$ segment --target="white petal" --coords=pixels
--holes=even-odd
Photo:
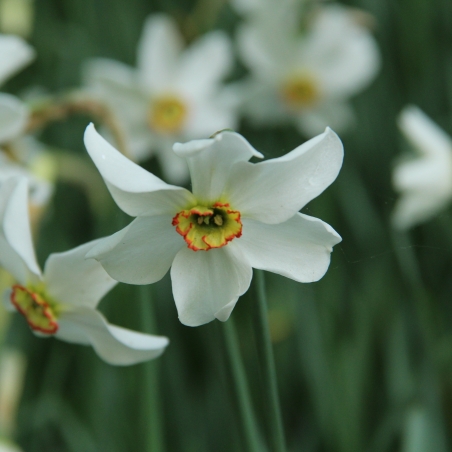
[[[443,157],[452,153],[452,141],[449,135],[445,133],[442,129],[418,108],[414,106],[407,106],[401,113],[398,119],[398,123],[401,130],[409,141],[414,145],[419,152],[428,156],[435,156]]]
[[[106,362],[113,365],[130,365],[149,360],[160,356],[170,341],[165,337],[144,334],[109,324],[100,312],[85,307],[63,312],[59,320],[59,330],[55,335],[60,339],[86,345],[88,340],[98,355]],[[76,334],[79,328],[80,333]]]
[[[19,135],[25,128],[28,118],[29,113],[26,105],[14,96],[0,92],[0,143],[3,143],[12,139]]]
[[[279,224],[267,224],[248,219],[243,221],[243,235],[233,243],[242,250],[245,257],[252,267],[269,271],[285,276],[299,282],[311,282],[319,280],[325,273],[330,263],[330,255],[333,246],[341,241],[340,237],[332,227],[320,220],[303,214],[297,214],[288,220]]]
[[[82,77],[84,84],[91,86],[98,86],[101,88],[108,84],[111,88],[127,90],[132,90],[136,87],[137,79],[134,69],[127,65],[107,58],[93,58],[85,61],[82,66]]]
[[[206,202],[217,201],[223,192],[231,168],[235,163],[247,161],[252,157],[262,157],[262,154],[257,151],[239,134],[232,132],[225,131],[217,134],[212,140],[200,140],[183,144],[177,143],[172,147],[179,156],[187,158],[192,181],[192,191],[197,200]]]
[[[85,143],[87,150],[101,174],[118,206],[125,212],[132,216],[147,215],[156,215],[168,213],[174,214],[179,210],[194,201],[192,194],[185,189],[167,184],[163,181],[129,160],[115,149],[102,137],[96,131],[92,123],[87,128],[85,134]]]
[[[176,72],[178,59],[183,47],[182,39],[174,21],[172,18],[163,14],[156,14],[149,17],[145,22],[138,48],[137,61],[140,80],[142,86],[152,93],[159,93],[169,88],[174,80],[174,76]]]
[[[413,191],[427,191],[430,195],[434,194],[441,197],[452,196],[452,148],[447,155],[439,156],[431,156],[416,158],[401,162],[395,168],[393,174],[393,184],[395,189],[400,192]]]
[[[176,231],[172,224],[172,217],[167,215],[162,216],[142,217],[137,218],[128,226],[110,237],[100,240],[98,244],[87,253],[86,258],[93,258],[99,261],[110,276],[116,280],[130,284],[147,284],[156,282],[164,276],[170,267],[175,255],[185,244],[184,240]]]
[[[216,102],[214,98],[210,100],[202,102],[195,102],[192,106],[186,125],[184,129],[184,133],[187,138],[198,138],[212,135],[217,132],[224,129],[233,129],[237,127],[237,114],[234,107],[226,105],[222,102]]]
[[[165,137],[161,137],[158,141],[158,154],[157,154],[165,180],[167,180],[172,183],[183,184],[187,183],[189,179],[189,172],[186,159],[182,158],[175,154],[172,148],[172,143]]]
[[[32,61],[35,56],[35,53],[32,47],[27,44],[22,38],[11,35],[0,35],[0,84],[3,84],[6,80]]]
[[[43,278],[48,292],[51,297],[60,302],[79,306],[96,307],[98,303],[105,294],[115,286],[117,282],[110,277],[96,260],[92,259],[86,260],[85,256],[93,247],[99,243],[102,239],[98,239],[84,244],[66,252],[51,254],[47,260],[45,265]]]
[[[243,217],[249,217],[270,224],[280,223],[289,219],[300,209],[310,201],[324,191],[336,178],[341,167],[343,158],[343,147],[339,137],[328,127],[323,134],[314,138],[282,157],[255,164],[244,162],[237,163],[232,169],[225,193],[233,208],[240,211]]]
[[[148,125],[147,120],[148,113],[151,103],[149,96],[145,94],[137,82],[136,70],[122,63],[103,58],[96,58],[87,61],[83,67],[83,74],[84,82],[87,87],[86,91],[89,96],[98,98],[109,106],[117,121],[116,127],[119,128],[125,140],[127,150],[134,161],[141,161],[151,156],[153,135]],[[111,143],[115,142],[109,130],[104,127],[99,132]]]
[[[176,256],[171,269],[171,276],[173,293],[180,320],[183,324],[190,326],[196,326],[204,324],[217,318],[222,321],[226,321],[239,297],[249,288],[252,276],[252,269],[238,249],[233,247],[232,243],[224,247],[207,251],[193,251],[187,247],[182,248]]]
[[[251,26],[247,24],[239,26],[237,33],[237,39],[238,47],[241,57],[245,64],[258,79],[267,81],[269,84],[279,79],[282,71],[287,68],[287,65],[290,60],[290,54],[293,59],[293,47],[290,42],[281,42],[278,36],[274,34],[270,36],[263,30],[264,26],[260,27]]]
[[[358,24],[349,9],[336,5],[321,8],[315,20],[312,28],[306,38],[304,53],[305,64],[318,76],[325,96],[345,98],[361,91],[371,82],[380,68],[381,60],[377,44],[368,30]]]
[[[299,129],[301,132],[309,137],[314,136],[322,132],[327,126],[335,130],[340,131],[345,130],[352,125],[355,119],[354,111],[348,103],[341,101],[326,100],[325,102],[321,103],[314,108],[302,112],[298,117],[296,121]]]
[[[182,92],[194,97],[205,97],[212,93],[231,69],[233,60],[231,44],[229,38],[224,32],[219,31],[215,31],[205,35],[190,45],[190,47],[183,52],[179,64],[179,70],[177,84]]]
[[[395,205],[392,217],[392,223],[396,229],[405,230],[430,219],[442,211],[451,200],[451,194],[444,195],[434,192],[418,190],[420,191],[412,191],[402,195]]]
[[[8,271],[22,284],[26,284],[30,278],[35,279],[39,279],[41,274],[39,266],[37,263],[33,246],[29,220],[28,205],[28,187],[26,178],[11,178],[2,184],[0,188],[0,219],[1,223],[0,236],[0,264]]]

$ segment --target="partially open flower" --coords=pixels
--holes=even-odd
[[[156,152],[166,178],[173,182],[187,182],[188,172],[185,161],[173,153],[171,147],[176,140],[184,140],[209,136],[217,130],[236,126],[235,104],[222,85],[222,80],[232,68],[232,49],[227,35],[219,31],[209,33],[195,41],[184,50],[183,41],[175,23],[169,16],[157,13],[146,20],[138,49],[136,70],[118,62],[106,59],[93,59],[86,64],[84,70],[85,83],[89,91],[109,104],[120,120],[132,158],[138,162]]]
[[[16,278],[17,282],[6,294],[5,301],[8,308],[17,310],[26,320],[33,332],[40,336],[53,336],[66,341],[86,345],[92,345],[99,356],[108,363],[118,365],[128,365],[154,358],[160,355],[168,344],[168,339],[164,337],[147,335],[109,324],[96,307],[100,300],[116,283],[96,261],[83,259],[86,254],[98,241],[90,242],[66,252],[51,254],[47,260],[42,274],[36,261],[31,236],[28,215],[27,180],[23,178],[11,178],[0,186],[0,264]]]
[[[416,157],[402,161],[395,167],[393,175],[393,186],[401,195],[395,207],[392,220],[395,227],[401,229],[407,229],[431,218],[445,208],[452,198],[452,138],[448,135],[418,108],[410,105],[402,111],[399,117],[399,127],[407,139],[413,146],[417,153]]]
[[[252,276],[252,267],[272,271],[301,282],[311,282],[320,279],[328,268],[332,247],[342,239],[327,223],[297,212],[334,181],[342,164],[343,148],[338,136],[330,129],[282,157],[254,164],[247,161],[253,157],[263,157],[240,134],[227,131],[220,132],[212,138],[174,145],[174,152],[186,160],[191,173],[192,192],[166,183],[127,159],[104,140],[90,124],[85,133],[85,144],[116,202],[127,214],[137,217],[130,225],[113,235],[102,240],[87,254],[87,258],[96,258],[114,279],[131,284],[148,284],[160,280],[170,268],[174,297],[181,322],[191,326],[201,325],[214,319],[227,320],[239,297],[248,289]]]

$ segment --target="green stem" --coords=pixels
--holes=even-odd
[[[263,371],[264,389],[268,407],[269,431],[271,442],[273,452],[284,452],[286,451],[281,412],[278,393],[275,366],[267,315],[267,305],[264,274],[262,270],[255,270],[255,277],[257,293],[257,320],[256,324],[257,340],[257,346],[259,349],[263,365]]]
[[[241,420],[241,424],[243,427],[243,431],[247,445],[248,451],[253,452],[262,452],[262,447],[250,396],[249,388],[246,377],[243,361],[240,354],[239,343],[237,336],[237,332],[232,318],[223,324],[223,330],[229,362],[231,370],[234,387],[238,401]]]
[[[147,426],[144,430],[146,435],[145,440],[145,452],[163,452],[165,449],[163,435],[163,425],[160,395],[159,380],[158,376],[159,372],[158,360],[152,360],[142,364],[144,381],[143,388],[143,404],[142,408],[144,418],[146,421]],[[141,319],[143,331],[147,333],[156,333],[152,294],[152,286],[147,285],[145,286],[138,286],[139,291]]]

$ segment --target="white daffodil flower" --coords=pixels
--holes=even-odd
[[[215,318],[226,322],[240,295],[248,290],[252,276],[252,267],[271,271],[301,282],[311,282],[320,279],[329,267],[331,248],[342,239],[331,227],[322,221],[297,212],[334,181],[342,164],[343,148],[340,139],[330,129],[302,145],[283,157],[255,164],[248,162],[251,157],[263,157],[241,135],[223,130],[213,138],[174,144],[174,152],[186,160],[190,170],[193,192],[166,183],[124,157],[97,133],[92,124],[85,132],[85,145],[118,206],[129,215],[137,217],[130,225],[113,235],[100,241],[85,257],[97,259],[113,279],[133,284],[148,284],[160,280],[171,267],[172,290],[181,322],[192,327],[209,322]]]
[[[227,35],[219,31],[211,32],[198,39],[184,50],[182,39],[174,21],[168,16],[160,14],[147,18],[138,48],[136,70],[116,61],[105,59],[95,59],[88,62],[84,69],[84,80],[89,90],[110,105],[120,120],[131,157],[136,161],[141,161],[156,152],[166,179],[176,183],[187,182],[188,172],[185,161],[172,152],[172,144],[178,140],[187,140],[208,136],[220,129],[236,127],[236,115],[233,100],[221,83],[232,67],[232,49]]]
[[[418,108],[414,106],[409,106],[404,109],[399,117],[399,127],[407,139],[417,152],[418,156],[412,159],[401,161],[395,168],[393,174],[393,184],[395,189],[401,196],[397,202],[393,214],[393,225],[399,229],[407,229],[431,218],[445,208],[452,198],[452,138],[448,135]]]
[[[0,85],[30,62],[34,58],[35,53],[32,47],[27,44],[24,40],[16,36],[0,34]],[[4,93],[0,93],[0,144],[1,144],[14,138],[22,132],[28,119],[28,109],[19,99],[12,95]]]
[[[252,74],[242,87],[243,107],[245,114],[259,123],[272,123],[293,122],[302,133],[312,136],[321,132],[328,125],[338,130],[347,127],[353,119],[353,112],[348,102],[349,98],[363,90],[374,78],[380,66],[380,57],[376,42],[367,29],[359,24],[350,9],[336,5],[326,6],[319,8],[305,34],[296,33],[291,20],[288,27],[284,25],[287,9],[281,14],[272,14],[273,1],[262,2],[261,9],[238,29],[238,45],[243,61]]]
[[[116,283],[96,261],[83,259],[86,254],[98,241],[90,242],[66,252],[51,254],[47,260],[42,274],[36,260],[30,230],[28,215],[27,182],[26,178],[11,178],[0,186],[0,264],[16,278],[17,282],[6,294],[5,301],[8,308],[16,310],[23,315],[33,332],[41,336],[53,336],[65,341],[86,345],[91,345],[99,356],[108,363],[116,365],[128,365],[151,359],[160,355],[168,344],[168,338],[144,334],[109,324],[104,317],[96,308],[100,300]]]

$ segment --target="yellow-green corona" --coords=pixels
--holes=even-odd
[[[10,298],[12,304],[16,307],[17,311],[25,317],[29,326],[35,331],[45,334],[55,334],[58,330],[57,314],[58,312],[58,305],[46,295],[44,291],[33,287],[27,287],[20,285],[13,285]]]
[[[197,206],[177,213],[173,219],[172,223],[178,233],[183,236],[189,248],[195,251],[203,250],[207,251],[213,248],[221,248],[235,238],[239,238],[242,233],[242,225],[240,216],[240,212],[231,209],[228,203],[215,202],[211,207]]]

